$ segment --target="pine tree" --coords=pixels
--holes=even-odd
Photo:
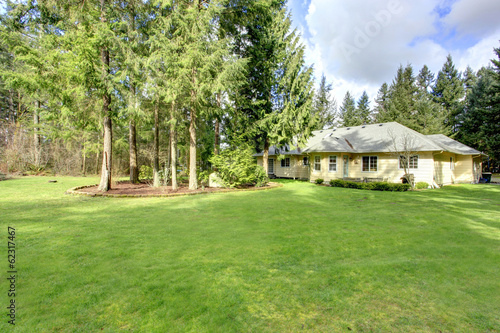
[[[444,117],[443,108],[433,101],[430,89],[434,82],[434,73],[432,73],[426,65],[424,65],[417,76],[417,84],[418,90],[415,102],[415,127],[414,129],[424,134],[448,134],[444,125]]]
[[[484,137],[487,151],[497,164],[500,164],[500,47],[493,49],[498,59],[492,59],[493,68],[494,72],[492,85],[488,95],[490,98],[484,110],[484,119],[482,129],[482,133]]]
[[[313,92],[313,68],[305,66],[305,47],[300,42],[300,37],[295,30],[291,30],[291,20],[285,9],[275,12],[275,19],[271,36],[276,46],[275,52],[276,56],[271,94],[272,111],[263,115],[258,125],[268,140],[269,145],[283,145],[288,144],[300,146],[305,144],[315,125],[314,119],[311,115]]]
[[[365,124],[370,124],[371,122],[371,112],[369,104],[369,99],[367,94],[366,91],[363,91],[362,95],[358,101],[355,119],[356,117],[356,125],[353,125],[353,126]]]
[[[401,66],[399,67],[395,78],[389,88],[389,100],[387,104],[387,109],[381,120],[385,122],[390,121],[395,121],[414,129],[416,125],[414,120],[414,116],[416,112],[415,107],[415,102],[417,94],[417,89],[415,77],[413,74],[413,69],[411,64],[409,64],[405,67]]]
[[[349,91],[347,91],[344,97],[343,102],[339,110],[340,112],[340,118],[343,126],[346,127],[355,126],[356,122],[356,104],[354,99],[351,95]]]
[[[374,118],[377,123],[382,122],[386,119],[386,114],[388,110],[389,95],[389,91],[387,83],[384,82],[380,88],[377,94],[376,101],[375,99],[376,105],[374,109]]]
[[[460,111],[460,107],[459,103],[464,94],[463,86],[460,75],[453,62],[451,55],[448,55],[445,63],[439,72],[435,84],[432,89],[434,100],[436,102],[443,107],[446,113],[446,121],[445,125],[453,132],[457,132],[457,116]]]
[[[313,115],[318,118],[316,129],[326,129],[331,128],[334,126],[336,118],[336,103],[335,98],[331,96],[331,92],[333,89],[331,83],[327,83],[324,73],[321,78],[320,84],[314,98],[313,109]]]

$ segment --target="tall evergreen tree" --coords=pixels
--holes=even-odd
[[[291,20],[285,9],[273,13],[275,18],[271,37],[276,45],[274,69],[271,88],[271,102],[272,108],[270,113],[262,113],[261,118],[258,123],[259,129],[264,135],[267,140],[264,149],[264,155],[267,155],[268,144],[277,145],[284,145],[288,143],[299,146],[304,145],[315,126],[314,119],[311,115],[313,92],[313,68],[305,66],[304,56],[305,48],[300,42],[300,37],[295,30],[291,30]]]
[[[411,64],[409,64],[405,67],[401,66],[398,69],[396,76],[389,89],[389,96],[388,111],[384,120],[385,121],[396,121],[408,127],[412,128],[416,127],[414,119],[415,112],[415,103],[417,92],[416,79],[413,73],[413,68]]]
[[[318,118],[316,129],[326,129],[331,128],[334,126],[336,118],[336,107],[337,109],[335,98],[330,94],[333,89],[331,83],[327,83],[326,78],[324,74],[322,74],[320,84],[314,98],[313,108],[313,112],[314,116]]]
[[[464,94],[464,90],[460,75],[453,62],[451,55],[448,55],[445,63],[439,72],[435,84],[432,89],[434,100],[436,102],[443,107],[446,113],[446,126],[453,132],[457,132],[457,116],[460,111],[460,106],[459,104]]]
[[[356,122],[356,104],[355,100],[352,96],[349,91],[347,91],[344,97],[343,102],[339,109],[340,117],[342,124],[344,127],[355,126]]]
[[[376,101],[375,99],[376,105],[374,109],[374,118],[376,122],[383,122],[386,117],[386,112],[388,111],[389,93],[389,89],[387,83],[384,82],[380,88],[377,94]]]
[[[356,125],[369,124],[370,124],[372,120],[371,117],[371,112],[369,104],[369,99],[367,94],[366,91],[363,91],[362,95],[358,101],[356,111]]]
[[[444,116],[445,114],[442,107],[433,101],[430,89],[434,82],[434,73],[432,73],[426,65],[424,65],[418,75],[416,80],[418,89],[415,102],[415,127],[414,129],[424,134],[437,134],[439,133],[448,134],[444,125]]]

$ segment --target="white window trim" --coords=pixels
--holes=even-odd
[[[378,172],[378,157],[380,156],[374,155],[362,155],[361,158],[361,172],[364,173],[374,173]],[[370,171],[364,171],[363,168],[363,158],[366,157],[376,157],[377,159],[377,170],[372,170],[374,171],[368,170]],[[370,158],[369,160],[369,164],[368,165],[370,170]]]
[[[337,173],[338,171],[338,161],[339,159],[337,155],[329,155],[328,158],[328,172],[331,173]],[[335,170],[330,170],[330,165],[333,163],[330,163],[330,159],[331,157],[335,157]]]
[[[454,157],[450,157],[450,170],[454,171],[452,170],[454,170],[455,161]]]
[[[321,172],[321,160],[322,160],[320,155],[315,155],[314,157],[313,172]],[[316,157],[319,157],[319,170],[316,170]]]
[[[414,155],[411,156],[413,157],[417,156],[417,168],[410,168],[408,165],[408,169],[411,170],[418,170],[419,166],[419,161],[420,159],[418,154]],[[400,155],[398,159],[398,169],[400,170],[404,170],[404,168],[401,168],[401,164],[400,161],[402,156]]]

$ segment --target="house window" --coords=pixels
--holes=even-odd
[[[336,172],[337,170],[337,156],[329,156],[329,172]]]
[[[454,164],[453,157],[450,157],[450,170],[454,170]]]
[[[309,164],[309,162],[308,157],[303,157],[303,164],[304,166],[308,166]]]
[[[417,169],[418,167],[418,155],[415,155],[410,157],[409,164],[406,160],[406,157],[404,156],[400,156],[399,161],[399,168],[404,170],[405,166],[409,168],[410,169]]]
[[[314,170],[317,171],[321,171],[321,157],[319,156],[315,156],[314,159]]]
[[[377,156],[363,156],[362,161],[363,159],[362,167],[362,171],[368,172],[372,172],[377,171],[377,160],[378,160]]]
[[[285,158],[281,160],[281,166],[282,168],[286,168],[290,167],[290,158]]]

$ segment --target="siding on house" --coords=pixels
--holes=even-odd
[[[446,185],[455,184],[455,174],[454,170],[456,166],[456,155],[448,152],[439,153],[434,155],[434,177],[437,184],[441,186]],[[450,163],[450,158],[453,158],[453,163]]]
[[[474,178],[473,165],[473,159],[471,155],[456,155],[455,174],[455,182],[460,183],[469,183],[473,182]]]
[[[309,177],[311,181],[315,181],[317,179],[323,179],[328,182],[333,179],[343,178],[343,162],[342,158],[343,158],[341,153],[311,153],[309,158],[310,160],[311,171]],[[336,167],[336,171],[329,171],[329,156],[337,156]],[[315,159],[315,156],[320,156],[321,160],[321,170],[316,172],[314,163]]]
[[[290,159],[290,167],[281,167],[281,161],[274,156],[268,157],[274,159],[274,174],[278,177],[286,178],[290,178],[307,179],[309,174],[309,166],[303,166],[303,156],[290,155],[286,157]],[[263,156],[258,156],[257,159],[257,163],[259,166],[263,166]]]
[[[404,169],[399,167],[399,156],[392,153],[394,150],[405,151],[404,141],[411,140],[412,150],[418,152],[418,167],[409,169],[410,173],[414,175],[414,182],[425,182],[429,184],[447,185],[459,182],[467,183],[472,182],[478,182],[481,172],[481,163],[482,153],[457,141],[443,135],[424,135],[394,122],[314,131],[303,148],[291,150],[289,146],[278,148],[274,146],[269,149],[270,158],[274,159],[274,173],[277,177],[298,178],[304,178],[314,182],[318,177],[327,181],[346,177],[362,179],[367,178],[376,178],[399,184],[404,174]],[[363,171],[363,156],[377,156],[377,171]],[[282,167],[276,156],[290,157],[290,167]],[[336,156],[336,169],[331,171],[329,167],[330,156]],[[344,159],[349,156],[348,173],[344,175]],[[315,170],[315,156],[320,156],[320,170]],[[310,166],[303,166],[302,159],[308,155]],[[255,154],[260,165],[262,165],[262,152]]]
[[[311,161],[314,162],[314,156],[321,156],[321,171],[315,171],[312,163],[310,181],[321,178],[327,181],[334,179],[343,178],[343,156],[349,155],[349,169],[348,178],[381,178],[393,183],[398,183],[402,182],[401,178],[404,174],[404,170],[399,168],[399,157],[390,155],[386,153],[349,154],[341,154],[317,153],[311,155]],[[418,154],[418,169],[410,169],[410,173],[414,174],[415,182],[426,182],[431,185],[434,166],[433,156],[431,152],[422,152]],[[377,156],[377,171],[362,171],[362,162],[363,156]],[[329,172],[329,156],[337,156],[337,172]]]

